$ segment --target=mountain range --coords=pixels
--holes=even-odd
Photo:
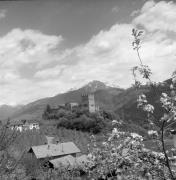
[[[115,96],[124,91],[124,89],[117,87],[111,87],[99,81],[93,80],[95,81],[90,82],[82,87],[78,89],[68,91],[68,92],[56,95],[56,96],[44,98],[30,103],[26,105],[15,106],[11,106],[5,105],[0,106],[0,120],[4,120],[8,118],[13,119],[39,119],[39,121],[42,117],[43,112],[47,104],[48,104],[52,107],[53,107],[70,102],[76,102],[80,103],[81,101],[81,95],[87,93],[94,93],[96,102],[101,107],[105,109],[113,109],[114,103],[113,104],[114,96]]]
[[[76,102],[80,103],[82,94],[94,92],[95,98],[96,103],[103,109],[112,111],[119,115],[121,119],[123,119],[129,126],[129,128],[135,125],[135,128],[148,126],[148,123],[146,119],[146,114],[141,110],[137,108],[137,98],[140,93],[145,93],[150,104],[154,105],[155,108],[154,113],[158,120],[162,116],[163,110],[159,102],[159,98],[162,92],[168,93],[171,82],[171,80],[167,80],[162,83],[158,86],[154,87],[148,86],[142,86],[137,90],[133,87],[127,89],[123,89],[118,87],[112,87],[105,84],[99,81],[93,81],[89,83],[78,89],[68,91],[68,92],[56,95],[56,96],[40,99],[36,101],[30,103],[26,105],[15,106],[15,107],[4,105],[0,107],[0,119],[3,120],[7,119],[8,117],[13,120],[18,119],[35,119],[40,120],[42,119],[42,115],[47,104],[53,107],[70,102]]]

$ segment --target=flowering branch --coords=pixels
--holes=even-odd
[[[169,163],[169,159],[167,154],[166,151],[164,141],[164,135],[165,125],[166,121],[167,123],[173,120],[173,118],[176,119],[176,107],[174,106],[175,102],[171,96],[170,98],[167,94],[163,93],[160,99],[163,108],[168,112],[168,117],[164,116],[164,117],[160,119],[163,120],[161,130],[161,140],[163,152],[165,156],[165,158],[166,164],[169,170],[170,175],[172,179],[173,180],[174,180],[174,177]],[[137,71],[141,74],[143,78],[148,79],[154,89],[155,94],[158,95],[154,87],[150,78],[151,72],[151,71],[148,66],[146,66],[144,65],[140,56],[139,49],[142,46],[140,45],[141,41],[140,38],[143,32],[144,31],[140,31],[133,29],[132,32],[132,34],[134,38],[134,40],[132,44],[134,50],[136,50],[138,58],[140,63],[140,67],[136,66],[133,69],[133,74],[136,81],[136,76],[135,71]],[[154,125],[150,117],[153,114],[154,108],[150,103],[149,105],[146,98],[147,97],[143,94],[139,96],[138,101],[138,107],[143,109],[143,110],[147,112],[148,116],[149,123],[152,125]],[[159,133],[155,133],[157,132],[152,130],[148,133],[153,135],[153,132],[156,136]],[[175,80],[176,82],[176,77]]]

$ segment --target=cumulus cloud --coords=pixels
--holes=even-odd
[[[115,25],[107,31],[102,31],[94,37],[87,43],[74,49],[74,51],[70,51],[70,54],[66,58],[65,65],[63,60],[63,62],[57,66],[40,71],[35,74],[35,77],[43,79],[48,78],[57,78],[64,83],[65,82],[75,85],[79,86],[92,80],[97,79],[103,81],[107,81],[115,83],[120,83],[124,85],[121,78],[121,73],[122,71],[127,73],[132,65],[132,61],[129,61],[128,57],[135,57],[135,53],[132,51],[131,44],[132,37],[131,36],[131,32],[132,26],[127,24],[121,25]],[[76,63],[72,64],[72,60],[76,59]],[[71,61],[68,64],[68,58]]]
[[[135,16],[140,13],[140,10],[135,10],[129,15],[133,17],[134,16]]]
[[[133,82],[133,78],[130,71],[131,67],[138,65],[138,61],[137,56],[131,45],[133,39],[131,35],[131,31],[133,27],[138,26],[145,30],[145,35],[142,40],[141,56],[145,64],[150,66],[153,72],[153,79],[157,81],[161,81],[169,77],[176,67],[175,55],[176,43],[172,33],[175,33],[175,20],[176,4],[172,2],[168,2],[162,1],[157,3],[153,1],[147,1],[144,5],[133,18],[132,22],[127,24],[115,24],[108,30],[103,30],[96,34],[86,43],[70,49],[62,50],[59,47],[63,40],[62,36],[56,36],[46,35],[41,32],[34,30],[28,30],[14,29],[5,36],[0,38],[0,84],[2,87],[0,92],[1,104],[11,102],[22,103],[26,103],[43,97],[52,96],[58,93],[63,92],[73,87],[79,87],[92,80],[98,80],[118,85],[122,87],[129,87]]]
[[[17,67],[26,64],[36,63],[36,67],[41,67],[49,63],[52,60],[47,57],[51,55],[50,50],[58,45],[62,41],[62,37],[53,36],[45,35],[40,32],[33,30],[29,30],[13,29],[13,30],[3,37],[0,38],[0,67]]]
[[[12,102],[10,101],[13,99],[20,103],[26,100],[27,93],[22,93],[21,90],[30,87],[39,86],[34,82],[33,75],[37,70],[46,66],[50,64],[56,60],[54,54],[50,51],[58,46],[59,46],[63,39],[61,36],[56,36],[46,35],[38,31],[34,30],[28,30],[14,29],[8,33],[4,36],[0,38],[0,79],[1,91],[1,100],[0,104]],[[27,98],[29,103],[30,98],[35,95],[33,94]],[[17,97],[20,96],[20,98]]]
[[[172,2],[161,1],[157,3],[154,1],[147,1],[141,9],[139,14],[138,16],[134,18],[132,23],[138,27],[139,26],[143,28],[146,32],[142,48],[142,53],[143,58],[147,64],[151,67],[154,73],[153,77],[154,76],[156,80],[161,80],[165,79],[169,77],[176,67],[175,55],[176,45],[175,36],[176,30],[176,3]]]
[[[135,18],[133,22],[136,24],[141,25],[146,28],[149,32],[158,31],[171,31],[176,32],[176,5],[174,2],[170,1],[171,2],[161,1],[157,3],[153,1],[147,1],[144,5],[140,11],[140,14]]]

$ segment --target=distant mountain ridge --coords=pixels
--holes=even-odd
[[[22,108],[22,105],[15,106],[5,105],[6,104],[0,106],[0,120],[6,119],[14,114],[14,113]]]
[[[3,120],[8,118],[9,117],[12,119],[39,119],[39,121],[42,117],[43,112],[47,104],[51,105],[52,106],[56,106],[60,104],[64,104],[68,102],[76,102],[80,103],[81,101],[81,95],[85,93],[92,93],[92,91],[95,95],[95,99],[101,107],[108,109],[112,109],[114,104],[113,102],[114,96],[115,96],[124,91],[125,90],[121,88],[111,87],[102,82],[94,80],[94,81],[90,82],[82,87],[78,89],[66,92],[66,93],[59,94],[55,96],[51,97],[44,98],[19,107],[16,107],[6,106],[6,108],[2,107],[0,107],[0,120]]]
[[[135,132],[142,134],[147,132],[148,124],[147,117],[145,113],[141,110],[137,108],[137,100],[138,96],[142,93],[146,94],[148,100],[150,104],[154,105],[155,108],[154,113],[158,120],[162,116],[163,112],[159,99],[162,92],[170,93],[170,88],[171,80],[167,80],[162,84],[153,88],[150,86],[143,86],[136,90],[136,88],[132,87],[124,90],[124,89],[113,87],[111,87],[101,82],[97,81],[93,81],[78,89],[66,92],[52,97],[40,99],[26,105],[17,108],[13,107],[3,106],[3,108],[0,107],[0,118],[6,118],[10,115],[11,120],[20,119],[35,119],[40,120],[42,119],[42,115],[47,104],[52,105],[50,106],[55,106],[69,102],[76,102],[81,103],[81,95],[85,93],[89,93],[94,92],[96,103],[103,109],[112,111],[119,115],[119,117],[123,120],[125,124],[124,129],[127,131],[131,131]],[[160,125],[159,122],[155,121],[157,125]],[[156,94],[155,90],[157,92],[157,96]]]
[[[102,90],[110,88],[113,88],[109,86],[108,87],[105,83],[95,80],[91,82],[90,82],[81,88],[85,90],[85,92],[94,92],[98,90]]]

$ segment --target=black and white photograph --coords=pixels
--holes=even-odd
[[[45,0],[0,0],[0,180],[176,180],[176,0]]]

